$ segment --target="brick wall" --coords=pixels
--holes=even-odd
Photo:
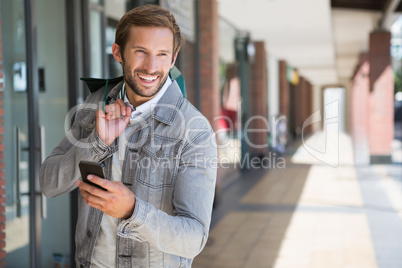
[[[185,42],[185,44],[182,48],[181,52],[181,65],[180,70],[182,73],[185,80],[186,86],[187,99],[195,106],[196,102],[195,69],[195,46],[194,44],[189,42]]]
[[[302,117],[302,85],[304,85],[304,77],[300,76],[299,78],[299,82],[298,84],[291,87],[292,91],[293,90],[291,95],[292,97],[292,103],[291,101],[292,109],[291,107],[293,114],[292,113],[293,120],[293,127],[296,137],[300,137],[301,133],[302,125],[303,121],[304,121]]]
[[[308,117],[307,104],[307,81],[304,77],[301,77],[300,82],[300,96],[301,98],[299,99],[300,105],[300,115],[301,115],[299,124],[302,129],[303,124],[307,118]]]
[[[203,0],[198,2],[199,18],[198,25],[199,23],[200,53],[200,90],[201,96],[200,105],[200,109],[202,113],[210,122],[213,127],[216,131],[218,123],[214,118],[220,114],[220,100],[219,81],[220,77],[219,62],[218,16],[218,5],[216,0]]]
[[[386,158],[390,161],[391,149],[391,145],[394,135],[393,109],[394,107],[394,82],[393,71],[391,66],[390,45],[391,33],[386,31],[377,31],[370,34],[369,53],[370,75],[369,73],[371,94],[369,102],[370,116],[369,131],[370,153],[372,161],[370,162],[378,162],[387,161]]]
[[[287,65],[286,61],[282,60],[280,61],[279,62],[279,88],[280,86],[279,93],[279,97],[280,105],[279,109],[281,115],[285,115],[287,119],[288,117],[289,119],[289,104],[290,100],[289,89],[289,82],[288,84],[286,73],[287,75]]]
[[[312,96],[313,98],[312,91],[312,85],[308,80],[301,76],[300,81],[300,87],[299,85],[301,99],[299,99],[300,105],[300,110],[299,112],[301,116],[300,115],[299,127],[302,128],[304,123],[312,114],[312,107],[313,103]],[[303,135],[306,135],[312,132],[312,125],[310,124],[305,127],[303,131]]]
[[[290,83],[288,83],[289,93],[289,105],[288,122],[288,131],[289,133],[291,138],[295,138],[296,136],[296,130],[297,121],[296,117],[297,109],[296,102],[297,100],[296,95],[297,85],[294,85]]]
[[[312,82],[307,81],[307,90],[306,95],[307,93],[307,104],[306,102],[307,108],[307,118],[311,116],[313,113],[313,85],[310,83]],[[306,133],[311,133],[313,130],[313,125],[311,124],[307,126],[305,130],[308,132]]]
[[[391,65],[390,44],[391,37],[391,33],[387,31],[377,31],[370,33],[369,44],[369,51],[368,58],[370,65],[370,70],[369,74],[370,82],[370,91],[373,91],[375,82],[380,78],[383,73],[385,69]]]
[[[5,247],[5,225],[6,221],[5,216],[5,183],[4,162],[4,121],[3,116],[4,112],[3,107],[3,68],[2,45],[1,20],[1,13],[0,15],[0,267],[5,267],[5,256],[6,254],[4,249]]]
[[[266,58],[265,43],[261,41],[254,42],[255,50],[255,61],[251,64],[250,77],[250,117],[254,120],[250,121],[249,129],[254,129],[259,131],[257,132],[249,132],[249,137],[252,145],[250,150],[253,155],[266,155],[267,151],[267,140],[269,124],[267,118],[268,113],[267,94],[267,67]]]

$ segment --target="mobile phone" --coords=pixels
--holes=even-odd
[[[81,174],[82,180],[86,183],[99,188],[103,190],[107,190],[106,189],[97,184],[94,183],[88,180],[87,177],[88,175],[92,174],[102,178],[105,178],[104,171],[103,167],[105,166],[102,163],[94,162],[83,160],[79,162],[79,167]]]

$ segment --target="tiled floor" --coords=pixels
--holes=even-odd
[[[239,177],[222,192],[221,201],[214,210],[209,241],[203,251],[194,261],[193,268],[220,267],[244,267],[303,268],[402,268],[402,193],[401,180],[402,168],[401,164],[362,166],[353,166],[350,140],[346,135],[342,135],[339,140],[340,148],[336,168],[324,163],[313,157],[309,157],[303,148],[297,149],[295,155],[286,157],[286,168],[262,169],[239,173]]]

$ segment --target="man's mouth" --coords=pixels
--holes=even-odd
[[[158,75],[147,75],[137,74],[140,79],[148,83],[154,82],[158,77]]]

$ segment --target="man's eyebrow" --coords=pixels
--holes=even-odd
[[[139,46],[134,46],[136,45],[132,46],[132,48],[136,49],[140,49],[147,50],[145,47]]]
[[[169,53],[173,53],[172,52],[171,50],[159,50],[159,52]]]
[[[132,46],[133,49],[137,49],[148,50],[147,48],[141,46],[136,45]],[[166,49],[162,49],[157,52],[170,53],[171,55],[172,51],[173,50]]]

